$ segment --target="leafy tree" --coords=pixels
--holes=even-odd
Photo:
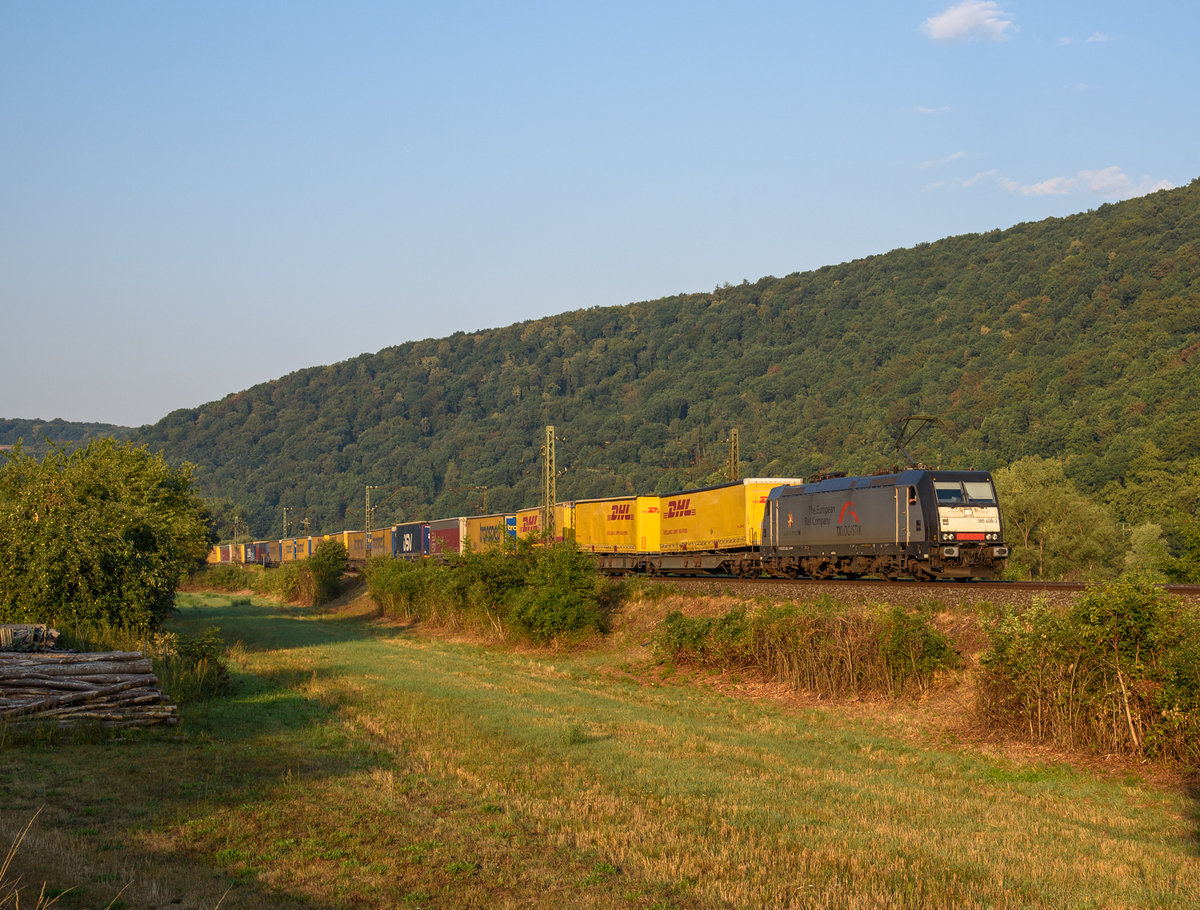
[[[145,449],[103,438],[71,453],[55,449],[40,461],[16,448],[0,465],[0,618],[12,621],[102,620],[124,625],[157,626],[173,608],[176,588],[186,570],[203,559],[210,544],[207,507],[191,490],[191,465],[174,468]]]
[[[1148,522],[1130,529],[1129,548],[1124,557],[1124,569],[1126,574],[1139,575],[1155,580],[1160,580],[1164,577],[1163,571],[1169,557],[1166,545],[1163,538],[1163,530],[1160,525]]]
[[[1181,521],[1180,535],[1181,543],[1178,553],[1164,560],[1164,570],[1168,579],[1173,582],[1184,583],[1200,582],[1200,519],[1189,516]]]
[[[1089,576],[1105,573],[1121,549],[1119,531],[1114,521],[1104,508],[1081,494],[1067,477],[1061,460],[1030,456],[996,472],[994,477],[1005,523],[1005,536],[1013,550],[1009,568],[1023,578],[1061,578],[1071,574]]]

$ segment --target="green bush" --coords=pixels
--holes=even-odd
[[[946,636],[930,625],[931,615],[927,612],[910,613],[899,607],[895,607],[884,617],[880,645],[883,661],[895,690],[901,690],[913,683],[923,690],[927,690],[938,673],[955,668],[961,663],[960,657]]]
[[[417,561],[382,559],[371,560],[366,570],[366,578],[369,594],[387,615],[406,619],[429,620],[446,620],[458,611],[458,597],[449,568],[426,560]]]
[[[117,624],[157,627],[174,608],[175,591],[189,568],[203,560],[209,547],[207,508],[191,490],[191,466],[172,467],[160,456],[143,449],[101,438],[74,452],[54,450],[40,462],[20,452],[0,453],[0,621],[35,622],[101,620]]]
[[[556,639],[573,640],[603,628],[605,609],[600,594],[600,576],[594,562],[569,541],[546,546],[524,540],[512,548],[479,553],[465,552],[445,564],[429,561],[377,560],[368,565],[366,575],[369,593],[389,615],[457,624],[474,623],[496,632],[519,634],[541,644]]]
[[[597,589],[600,578],[595,562],[570,542],[558,542],[546,547],[532,550],[529,557],[530,564],[521,589],[514,592],[513,616],[518,626],[537,642],[544,643],[559,637],[572,639],[603,630],[603,611]]]
[[[187,582],[188,586],[212,590],[226,591],[255,590],[264,586],[261,572],[254,572],[240,565],[220,564],[222,565],[208,565],[193,571],[188,577]]]
[[[1002,611],[991,621],[989,649],[984,653],[979,706],[987,721],[1021,731],[1034,740],[1100,752],[1162,758],[1194,765],[1200,762],[1200,620],[1174,597],[1143,577],[1128,577],[1088,589],[1072,607],[1058,608],[1039,601],[1027,609]]]
[[[226,648],[216,627],[211,627],[200,635],[190,636],[158,631],[143,627],[115,624],[100,620],[76,622],[60,630],[59,647],[83,651],[139,651],[151,659],[155,675],[166,696],[178,705],[229,693],[231,684],[225,654]]]
[[[313,594],[313,604],[325,603],[337,597],[340,592],[342,578],[348,565],[348,551],[343,543],[332,538],[321,541],[306,562],[306,567],[312,578]]]

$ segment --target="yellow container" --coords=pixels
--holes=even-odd
[[[795,478],[748,478],[741,481],[708,488],[687,491],[661,496],[661,552],[755,548],[760,544],[762,522],[768,495],[775,487],[803,482]]]
[[[281,541],[282,552],[281,561],[287,562],[307,559],[312,553],[312,537],[286,539]]]
[[[466,518],[466,540],[473,552],[482,552],[501,547],[509,539],[510,533],[509,529],[511,516],[500,514],[481,516],[474,516]]]
[[[555,541],[574,539],[575,529],[575,511],[573,502],[556,503],[555,510]]]
[[[518,539],[523,539],[531,536],[540,537],[542,530],[542,509],[539,507],[520,510],[515,513],[515,533]],[[556,531],[558,526],[556,520]]]
[[[622,553],[655,552],[659,550],[659,498],[654,496],[623,496],[614,498],[578,501],[573,504],[573,527],[576,543],[583,551],[601,553]]]
[[[347,550],[348,558],[353,561],[365,561],[366,557],[366,530],[356,530],[354,531],[343,531],[340,536],[342,542]]]
[[[394,527],[387,527],[371,530],[369,538],[369,554],[370,558],[383,557],[391,557],[393,553],[393,543]]]

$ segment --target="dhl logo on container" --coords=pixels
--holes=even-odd
[[[632,504],[613,504],[607,517],[607,521],[633,521]]]
[[[694,516],[696,515],[696,510],[690,507],[690,497],[668,501],[664,518],[669,519]]]
[[[523,535],[529,532],[540,530],[540,515],[523,515],[521,519],[520,533]]]

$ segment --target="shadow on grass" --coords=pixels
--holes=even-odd
[[[350,614],[321,607],[297,607],[270,602],[246,595],[204,594],[187,593],[178,597],[176,613],[166,622],[169,630],[193,633],[214,626],[219,627],[227,644],[239,641],[249,650],[260,651],[294,649],[355,640],[391,638],[406,631],[407,627],[386,626],[368,621],[379,616],[378,611],[368,615]]]
[[[396,760],[364,745],[347,732],[337,702],[306,691],[312,683],[334,681],[341,673],[318,659],[321,646],[396,636],[401,631],[367,621],[284,607],[240,596],[184,595],[179,613],[167,624],[172,631],[193,632],[217,626],[226,642],[239,642],[248,654],[275,650],[298,652],[262,673],[232,666],[233,694],[184,706],[179,727],[116,733],[104,730],[9,729],[0,740],[0,854],[8,847],[4,837],[39,816],[9,872],[33,888],[25,897],[32,906],[43,881],[53,889],[73,889],[60,897],[55,907],[135,906],[308,907],[335,907],[344,903],[315,901],[302,891],[292,895],[262,879],[262,870],[272,866],[270,843],[246,845],[247,824],[270,830],[271,822],[260,817],[263,807],[281,800],[303,815],[307,791],[366,770],[394,768]],[[304,862],[295,861],[294,876],[306,881]],[[301,653],[313,647],[318,657]]]
[[[1189,805],[1188,818],[1191,828],[1191,847],[1194,855],[1200,856],[1200,777],[1194,776],[1185,789],[1190,801]]]

